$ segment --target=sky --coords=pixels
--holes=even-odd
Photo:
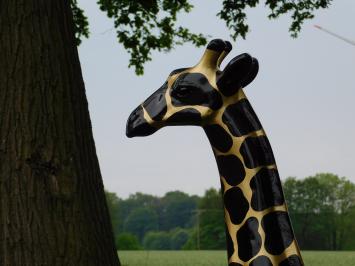
[[[355,1],[343,0],[334,1],[329,9],[318,11],[314,19],[305,23],[298,38],[291,38],[288,30],[291,20],[286,16],[271,21],[267,19],[268,10],[261,4],[256,8],[246,11],[250,30],[246,40],[233,41],[224,22],[216,17],[223,1],[193,1],[194,9],[190,14],[180,14],[178,22],[196,32],[208,35],[209,39],[220,38],[231,41],[233,48],[221,67],[238,54],[246,52],[258,59],[260,68],[259,73],[255,80],[244,89],[268,136],[274,152],[281,179],[291,176],[302,178],[322,172],[329,172],[346,177],[355,182],[355,47],[313,27],[317,24],[355,41],[354,23]],[[124,199],[137,191],[160,196],[171,190],[180,190],[190,194],[202,195],[207,188],[220,188],[219,176],[210,145],[202,129],[198,127],[166,127],[149,137],[128,139],[125,135],[126,121],[132,110],[162,85],[173,69],[196,65],[205,48],[197,48],[189,44],[179,46],[167,53],[152,52],[153,61],[146,64],[144,76],[136,76],[133,68],[128,68],[129,55],[117,41],[112,21],[100,11],[95,1],[82,0],[78,2],[89,18],[91,37],[84,40],[78,49],[85,83],[96,146],[105,188]]]

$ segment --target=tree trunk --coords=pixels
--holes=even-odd
[[[112,229],[106,204],[102,180],[96,154],[88,108],[79,60],[74,38],[72,17],[69,0],[0,0],[0,265],[4,266],[49,265],[98,266],[119,265],[113,238]]]

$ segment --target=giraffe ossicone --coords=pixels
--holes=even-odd
[[[191,125],[200,126],[204,129],[213,149],[219,171],[222,188],[225,215],[228,261],[229,266],[249,265],[254,266],[297,266],[304,265],[293,231],[283,194],[280,180],[271,147],[264,131],[243,90],[256,77],[258,70],[258,61],[250,55],[245,53],[234,57],[222,71],[220,67],[222,61],[232,49],[231,43],[216,38],[209,43],[199,63],[192,67],[173,70],[163,85],[132,112],[127,122],[126,135],[130,137],[151,135],[162,127],[177,125]]]

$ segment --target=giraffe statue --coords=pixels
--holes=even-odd
[[[173,70],[163,85],[132,112],[127,123],[126,135],[129,137],[150,135],[164,126],[179,125],[197,125],[203,128],[211,144],[220,175],[225,215],[228,262],[228,266],[239,266],[243,265],[258,266],[297,266],[304,265],[293,231],[283,193],[280,180],[271,147],[263,129],[242,88],[246,86],[255,78],[258,71],[258,60],[245,53],[237,56],[231,60],[223,70],[219,68],[222,61],[232,49],[230,42],[216,39],[209,43],[199,63],[193,67]]]

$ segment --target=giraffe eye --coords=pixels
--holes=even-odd
[[[191,94],[191,93],[193,89],[194,88],[188,87],[179,87],[175,92],[174,94],[179,98],[184,98]]]

